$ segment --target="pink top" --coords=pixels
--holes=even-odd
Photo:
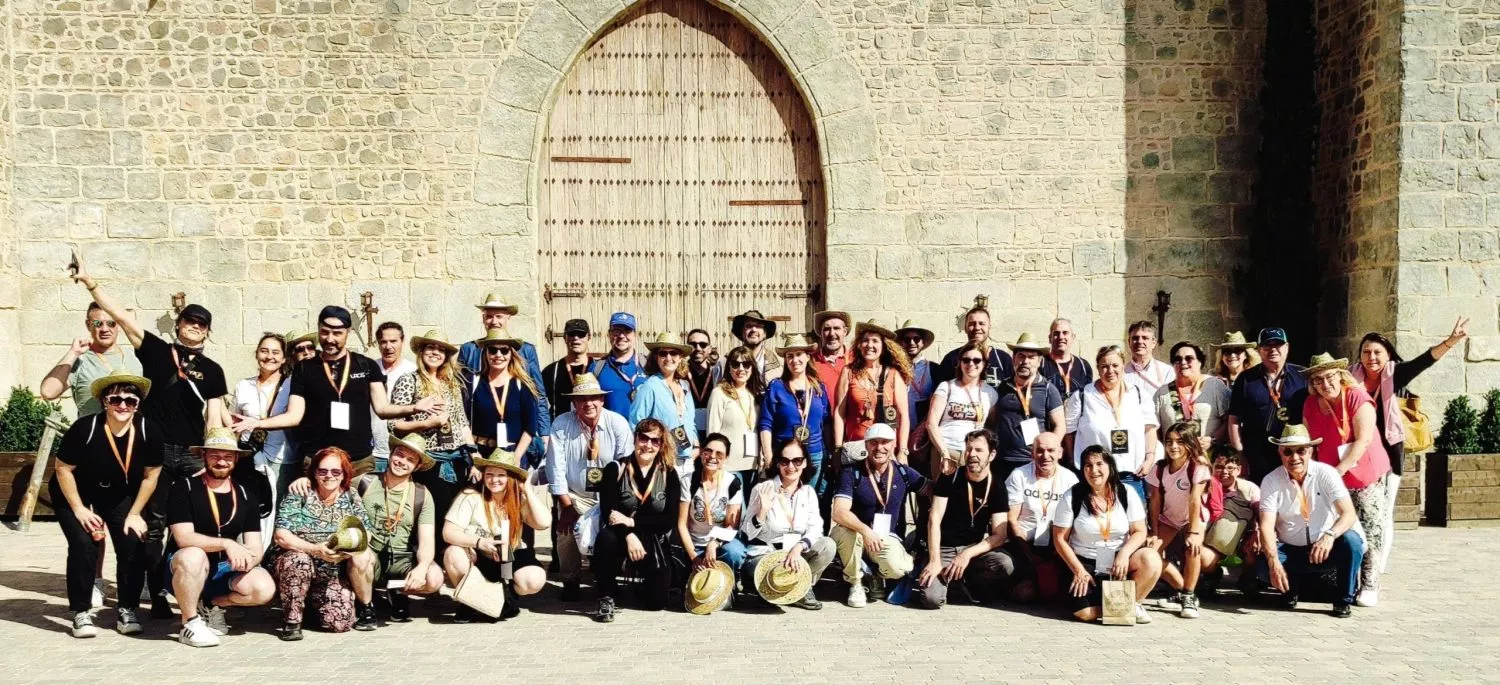
[[[1357,386],[1345,389],[1338,403],[1332,405],[1333,413],[1324,413],[1318,394],[1311,392],[1304,403],[1303,415],[1306,426],[1312,438],[1322,438],[1324,442],[1317,446],[1316,457],[1318,461],[1334,466],[1338,465],[1340,446],[1354,442],[1354,416],[1362,406],[1375,404],[1369,394],[1362,388]],[[1391,471],[1388,455],[1377,436],[1369,444],[1355,465],[1343,477],[1345,486],[1352,490],[1363,489]]]

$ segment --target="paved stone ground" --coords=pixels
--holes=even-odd
[[[521,617],[501,624],[449,625],[450,599],[415,602],[416,621],[367,633],[332,635],[309,631],[302,643],[280,643],[270,632],[279,616],[270,609],[239,610],[229,614],[236,631],[219,648],[194,650],[170,640],[176,625],[148,621],[143,638],[126,638],[112,632],[113,610],[100,612],[101,636],[87,642],[67,637],[63,577],[64,541],[54,524],[39,524],[26,534],[0,529],[0,683],[182,682],[313,682],[450,683],[463,679],[548,682],[735,683],[926,682],[1103,683],[1222,682],[1253,683],[1349,681],[1355,677],[1390,682],[1492,682],[1500,671],[1500,626],[1494,569],[1500,565],[1500,544],[1494,530],[1425,529],[1400,533],[1392,570],[1385,578],[1382,605],[1343,621],[1326,616],[1327,605],[1304,604],[1296,613],[1210,602],[1197,622],[1156,610],[1152,625],[1119,628],[1076,624],[1053,610],[953,606],[930,612],[876,603],[857,611],[829,601],[822,612],[772,609],[722,612],[704,618],[677,611],[653,614],[627,608],[613,625],[598,625],[582,612],[592,605],[561,605],[553,588],[528,601]],[[826,600],[842,597],[842,589],[825,581],[821,595]]]

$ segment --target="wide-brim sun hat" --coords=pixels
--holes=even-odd
[[[816,348],[816,344],[807,335],[801,334],[787,334],[782,336],[782,345],[776,347],[775,351],[778,356],[784,356],[788,354],[800,352],[810,353]]]
[[[1302,424],[1285,424],[1280,438],[1273,436],[1266,438],[1270,443],[1279,446],[1316,446],[1323,442],[1322,438],[1312,439],[1306,426]]]
[[[133,385],[138,388],[141,395],[140,399],[144,400],[149,393],[152,384],[150,380],[138,375],[123,373],[113,373],[94,380],[90,385],[90,394],[96,401],[103,402],[101,395],[104,391],[113,386],[123,384]]]
[[[733,591],[733,572],[730,566],[722,561],[715,561],[712,565],[694,572],[688,581],[683,593],[685,608],[691,613],[698,615],[706,615],[726,606]]]
[[[1013,352],[1018,351],[1026,351],[1044,353],[1050,351],[1050,344],[1039,340],[1028,332],[1022,332],[1014,344],[1007,343],[1007,347]]]
[[[779,550],[766,555],[756,567],[754,575],[754,585],[758,594],[769,603],[775,605],[787,605],[802,600],[811,589],[812,583],[811,571],[807,563],[800,558],[794,560],[792,568],[788,569],[785,564],[788,554],[787,550]]]
[[[1257,347],[1256,343],[1251,341],[1247,341],[1243,331],[1232,331],[1225,334],[1225,341],[1212,344],[1211,347],[1222,349],[1251,349]]]
[[[392,455],[399,448],[405,448],[421,456],[414,470],[418,472],[430,470],[437,462],[428,452],[426,441],[420,434],[413,433],[403,437],[399,437],[393,434],[389,438],[388,445]]]
[[[430,345],[435,345],[441,347],[448,355],[457,354],[459,347],[448,341],[439,331],[430,328],[426,333],[413,337],[410,342],[410,348],[414,354],[421,355],[424,347]]]
[[[523,480],[529,477],[527,470],[521,465],[521,456],[512,451],[498,448],[487,457],[476,456],[472,457],[473,465],[481,471],[486,468],[495,467],[504,469],[514,476]]]
[[[501,344],[506,345],[518,351],[523,347],[524,343],[523,339],[510,335],[506,329],[500,328],[491,328],[487,330],[486,335],[473,341],[481,349],[490,344]]]
[[[342,519],[339,528],[326,540],[326,545],[330,550],[340,553],[359,553],[368,549],[370,536],[361,519],[357,516],[349,515]]]
[[[484,310],[489,309],[497,309],[505,312],[513,316],[517,314],[519,310],[518,305],[506,304],[497,294],[491,293],[485,295],[479,304],[475,305],[478,309]]]
[[[671,333],[663,332],[658,334],[655,340],[646,343],[646,347],[653,354],[660,350],[674,350],[685,355],[691,352],[691,347],[685,343],[675,339]]]
[[[731,332],[734,337],[743,340],[743,329],[746,324],[752,322],[761,324],[765,330],[767,338],[774,338],[777,333],[777,323],[767,318],[758,310],[750,310],[734,317],[731,324]]]
[[[1331,354],[1325,353],[1313,355],[1309,362],[1309,365],[1304,372],[1304,375],[1309,378],[1321,372],[1332,370],[1347,370],[1349,365],[1348,358],[1339,358],[1335,359]]]
[[[820,332],[823,324],[830,319],[838,319],[844,322],[846,329],[852,328],[853,324],[851,315],[847,312],[835,310],[828,310],[815,313],[813,317],[813,331],[816,333]]]
[[[586,372],[575,376],[573,388],[570,392],[562,393],[564,397],[578,398],[597,397],[607,395],[610,391],[603,389],[598,379],[593,373]]]
[[[238,458],[253,453],[249,450],[241,449],[238,438],[232,430],[224,426],[206,429],[202,445],[189,447],[189,451],[195,455],[202,456],[204,452],[209,450],[233,452]]]
[[[894,331],[894,335],[898,340],[906,335],[910,333],[916,333],[922,337],[922,348],[928,347],[935,341],[935,334],[932,330],[920,327],[913,320],[906,320],[900,327]]]
[[[291,331],[286,334],[285,341],[289,348],[305,342],[317,343],[317,334],[315,331],[311,332],[303,332]]]
[[[872,332],[877,333],[886,339],[894,341],[896,337],[895,333],[888,328],[880,325],[876,320],[872,319],[865,322],[857,324],[855,328],[855,333],[856,337],[861,336],[868,332]]]

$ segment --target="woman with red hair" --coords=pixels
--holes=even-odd
[[[279,638],[286,641],[301,640],[304,610],[309,610],[316,614],[322,627],[331,632],[347,632],[351,627],[359,630],[374,630],[377,624],[372,605],[374,558],[367,548],[353,554],[333,551],[326,543],[348,516],[357,517],[367,528],[371,525],[361,500],[350,488],[354,469],[349,455],[340,448],[330,447],[317,452],[311,461],[307,475],[314,487],[304,495],[290,494],[281,501],[276,519],[272,567],[284,611],[284,624]]]

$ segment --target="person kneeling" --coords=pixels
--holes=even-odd
[[[1161,555],[1147,546],[1146,515],[1136,490],[1121,483],[1113,458],[1100,445],[1086,447],[1081,456],[1083,481],[1074,486],[1058,504],[1053,523],[1053,545],[1064,565],[1059,574],[1059,585],[1067,583],[1074,617],[1089,623],[1102,617],[1103,597],[1099,581],[1131,579],[1135,584],[1135,622],[1141,624],[1150,623],[1151,617],[1140,603],[1154,587],[1161,573]]]
[[[204,461],[205,469],[196,476],[177,480],[168,491],[166,512],[172,547],[168,557],[165,584],[171,587],[181,611],[182,627],[178,641],[194,647],[216,646],[228,631],[223,612],[226,606],[255,606],[267,604],[275,593],[275,584],[269,573],[259,566],[264,546],[260,540],[259,503],[250,489],[230,479],[237,459],[251,452],[239,449],[237,437],[229,429],[213,428],[205,432],[204,444],[190,449]]]
[[[879,576],[878,585],[883,585],[883,581],[901,579],[914,568],[914,560],[904,547],[896,532],[904,529],[904,503],[908,492],[927,488],[927,480],[908,465],[895,463],[895,431],[888,424],[874,423],[864,436],[869,455],[861,465],[845,467],[833,503],[831,516],[835,525],[831,533],[844,569],[844,576],[850,587],[847,605],[855,609],[867,605],[867,592],[863,582],[863,562],[866,557],[873,563]]]
[[[681,497],[677,525],[679,537],[691,573],[698,572],[721,560],[728,564],[735,575],[740,573],[746,554],[745,546],[737,537],[743,505],[740,479],[722,467],[728,459],[729,439],[716,433],[705,437],[698,455],[700,462],[699,467],[681,477]]]
[[[456,588],[472,568],[488,581],[505,583],[506,600],[498,619],[505,620],[520,614],[515,597],[535,594],[546,586],[546,572],[535,556],[534,531],[550,527],[550,515],[542,499],[530,496],[527,488],[528,472],[520,464],[520,454],[497,448],[488,458],[474,457],[474,466],[482,472],[481,490],[465,489],[454,501],[445,519],[443,535],[449,546],[444,555],[443,567],[450,584]],[[473,609],[463,605],[455,616],[455,622],[468,623],[478,616]]]
[[[340,448],[330,447],[319,451],[310,462],[308,476],[313,484],[311,492],[301,495],[289,492],[279,507],[273,539],[272,563],[284,613],[284,623],[279,638],[285,641],[301,640],[304,610],[310,610],[318,616],[319,625],[328,632],[341,633],[353,628],[363,631],[376,630],[377,622],[371,605],[374,559],[366,544],[357,544],[355,549],[340,551],[327,544],[352,516],[367,530],[371,529],[360,497],[349,490],[354,468],[348,454]]]
[[[964,468],[934,481],[926,544],[928,562],[918,577],[919,592],[913,596],[918,607],[936,610],[947,602],[950,583],[961,582],[972,601],[985,602],[998,598],[1015,568],[1011,556],[1000,549],[1005,544],[1008,526],[1005,485],[997,485],[990,469],[995,454],[996,436],[983,428],[965,435]]]
[[[374,525],[370,530],[370,549],[374,557],[374,570],[372,577],[377,588],[383,584],[387,589],[391,622],[410,622],[408,596],[430,594],[440,589],[443,583],[442,569],[434,562],[436,542],[434,516],[430,493],[421,485],[412,480],[413,473],[430,470],[437,462],[427,453],[425,439],[415,433],[402,438],[393,436],[389,439],[390,452],[386,470],[381,474],[366,474],[356,481],[356,488]]]

